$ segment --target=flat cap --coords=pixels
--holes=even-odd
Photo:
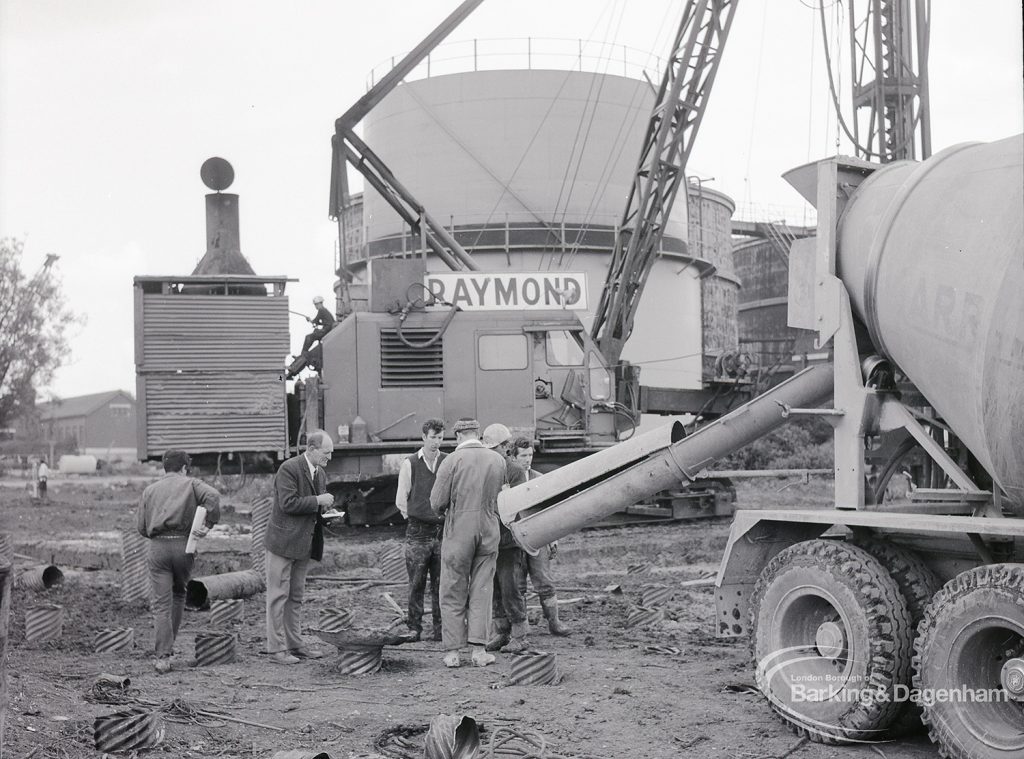
[[[460,418],[455,424],[453,428],[454,433],[472,430],[478,430],[480,426],[477,420],[469,418]]]

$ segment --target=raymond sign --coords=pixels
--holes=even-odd
[[[586,276],[584,272],[567,273],[559,272],[492,273],[476,272],[427,273],[424,278],[424,285],[437,298],[466,310],[550,310],[555,309],[586,310],[588,306]]]

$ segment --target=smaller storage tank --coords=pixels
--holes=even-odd
[[[736,204],[724,193],[704,187],[699,181],[687,183],[689,251],[694,258],[710,265],[701,281],[701,296],[702,346],[704,357],[704,376],[712,376],[715,360],[724,353],[737,351],[739,347],[739,334],[737,320],[737,307],[740,282],[735,272],[731,231],[731,220]]]
[[[740,282],[737,307],[739,343],[743,350],[750,354],[756,366],[777,376],[792,373],[792,359],[798,340],[802,343],[814,336],[812,331],[788,327],[787,319],[788,281],[788,254],[777,241],[767,239],[753,239],[737,243],[733,252],[735,272]]]

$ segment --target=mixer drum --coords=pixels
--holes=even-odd
[[[899,162],[877,169],[854,193],[839,224],[838,273],[849,291],[855,312],[865,323],[878,350],[902,369],[1008,495],[1018,514],[1024,511],[1024,153],[1024,134],[991,143],[971,143],[954,146],[923,162]]]

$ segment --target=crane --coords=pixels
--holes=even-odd
[[[658,253],[668,218],[685,171],[687,161],[702,120],[737,6],[738,0],[692,0],[687,3],[657,95],[621,223],[618,229],[606,279],[590,332],[610,365],[617,365],[623,346],[630,335],[644,285]]]

